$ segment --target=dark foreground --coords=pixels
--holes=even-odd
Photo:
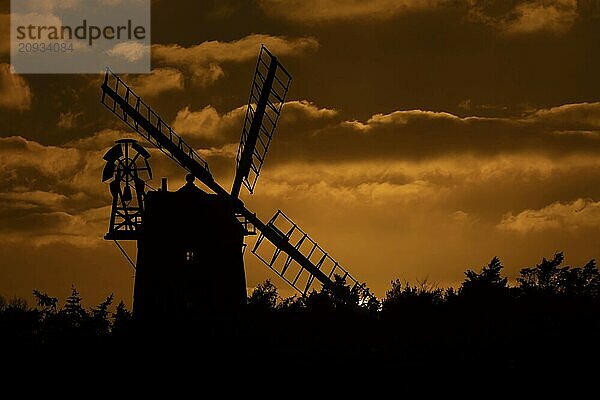
[[[259,286],[249,297],[247,307],[235,314],[199,314],[180,320],[140,323],[120,304],[111,312],[112,298],[90,310],[84,309],[76,290],[60,310],[57,299],[37,292],[38,305],[33,309],[15,300],[1,303],[0,311],[0,339],[3,345],[3,366],[22,370],[54,372],[106,368],[111,371],[144,373],[148,376],[181,376],[223,372],[229,376],[243,375],[286,376],[297,382],[309,374],[315,380],[344,373],[368,375],[395,374],[403,379],[455,375],[466,377],[509,377],[526,382],[535,374],[545,375],[549,380],[600,373],[600,275],[593,261],[581,268],[562,267],[562,254],[558,255],[522,272],[518,287],[510,287],[500,275],[501,265],[496,258],[479,272],[467,271],[465,281],[459,290],[444,290],[423,284],[413,286],[395,281],[383,300],[366,302],[349,294],[342,299],[327,290],[316,292],[304,299],[278,299],[276,289],[268,282]]]

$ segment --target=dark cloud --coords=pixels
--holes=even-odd
[[[333,0],[258,0],[258,4],[267,14],[288,19],[293,21],[326,23],[341,20],[373,19],[377,20],[393,18],[396,14],[434,10],[443,6],[445,1],[439,0],[375,0],[355,1]]]
[[[468,10],[469,20],[481,22],[489,26],[500,34],[508,36],[517,35],[524,35],[538,33],[558,35],[563,34],[571,28],[578,15],[578,2],[574,0],[552,0],[540,2],[522,1],[485,1],[472,1]]]
[[[299,38],[290,38],[256,34],[252,34],[238,40],[229,42],[207,41],[188,47],[184,47],[177,44],[165,45],[154,45],[152,49],[152,57],[157,65],[176,66],[185,70],[191,76],[192,81],[203,87],[209,86],[225,75],[222,64],[226,63],[250,61],[256,58],[257,49],[262,45],[266,45],[271,51],[280,56],[292,56],[299,55],[307,51],[316,50],[319,44],[317,40],[309,37]]]
[[[0,13],[0,55],[7,55],[10,51],[10,14],[4,14]]]
[[[181,92],[184,88],[184,77],[182,72],[173,68],[155,68],[150,74],[146,75],[133,76],[132,78],[123,77],[138,96],[153,98],[166,92],[172,91]]]
[[[269,158],[269,162],[286,162],[292,160],[336,162],[358,160],[385,159],[392,160],[410,159],[415,160],[462,154],[483,157],[500,154],[527,153],[543,154],[559,158],[575,154],[589,155],[597,153],[600,148],[600,141],[595,133],[600,129],[600,103],[571,104],[535,111],[519,117],[460,117],[451,113],[420,110],[406,110],[374,115],[365,122],[343,120],[338,111],[319,107],[306,101],[286,103]],[[245,112],[243,106],[221,115],[211,106],[198,111],[185,108],[179,112],[173,126],[181,133],[199,146],[233,144],[237,143]],[[227,146],[232,153],[236,147]]]
[[[451,154],[472,154],[484,157],[495,154],[519,152],[529,152],[550,154],[559,157],[571,154],[596,154],[600,147],[600,141],[588,134],[555,135],[556,131],[566,130],[572,133],[580,131],[584,133],[598,129],[600,120],[600,103],[588,103],[568,105],[539,111],[524,117],[511,118],[459,117],[448,113],[414,110],[375,115],[365,122],[347,121],[312,134],[307,134],[300,139],[287,136],[287,140],[298,139],[299,153],[305,158],[352,159],[372,158],[401,159],[413,159],[428,158]]]
[[[3,108],[11,110],[24,111],[28,110],[31,106],[32,95],[30,88],[25,79],[18,75],[12,74],[10,68],[10,64],[0,64],[0,108]]]

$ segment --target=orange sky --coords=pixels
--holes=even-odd
[[[224,187],[230,187],[248,92],[260,44],[265,43],[295,77],[255,195],[242,194],[244,200],[264,221],[281,208],[358,278],[382,296],[392,279],[427,280],[444,286],[459,284],[466,268],[478,268],[497,255],[504,263],[508,277],[557,251],[565,251],[567,264],[578,265],[600,256],[600,55],[600,14],[591,12],[590,1],[557,0],[540,2],[472,1],[311,0],[203,1],[153,1],[153,74],[123,77],[208,160],[211,170]],[[130,303],[134,273],[112,243],[101,240],[108,224],[110,193],[100,180],[103,154],[117,138],[136,137],[99,104],[99,75],[12,75],[9,70],[7,1],[3,0],[0,17],[0,295],[29,297],[34,287],[63,297],[74,283],[85,297],[95,302],[111,292]],[[184,172],[159,153],[153,152],[154,187],[162,176],[169,176],[171,189],[183,183]],[[271,277],[285,295],[292,292],[249,254],[246,255],[248,287]]]

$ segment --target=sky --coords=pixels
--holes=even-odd
[[[521,269],[563,250],[568,265],[579,266],[600,254],[600,2],[596,0],[493,1],[463,0],[213,0],[152,1],[152,74],[122,77],[207,160],[216,180],[229,189],[235,172],[235,159],[252,77],[261,43],[267,46],[293,76],[290,92],[254,194],[242,193],[244,203],[266,221],[280,208],[358,279],[382,297],[393,279],[458,287],[467,268],[478,269],[498,255],[512,283]],[[136,136],[100,104],[101,75],[17,75],[10,73],[8,1],[2,0],[0,8],[0,295],[30,297],[33,288],[64,298],[73,284],[92,303],[111,293],[131,305],[134,272],[113,244],[102,239],[107,230],[111,198],[107,185],[101,182],[102,155],[117,139]],[[155,150],[150,158],[156,187],[164,175],[173,189],[183,185],[185,172]],[[248,288],[271,278],[285,296],[293,292],[248,252],[245,256]],[[135,257],[135,242],[125,246]]]

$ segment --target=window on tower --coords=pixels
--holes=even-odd
[[[187,263],[191,263],[194,261],[194,257],[195,255],[193,250],[187,250],[185,253],[185,260]]]

